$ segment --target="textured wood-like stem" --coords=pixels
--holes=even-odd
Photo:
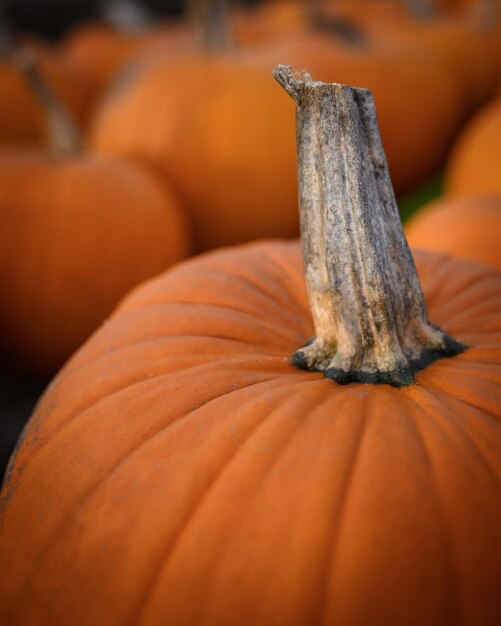
[[[15,61],[23,73],[33,92],[42,106],[46,117],[47,131],[47,147],[51,155],[55,158],[63,158],[73,156],[81,151],[82,145],[81,136],[70,115],[41,75],[36,58],[32,52],[26,49],[21,49],[14,54]]]
[[[465,348],[428,321],[423,297],[412,257],[403,233],[385,156],[378,129],[375,105],[370,91],[341,85],[313,82],[307,73],[296,77],[288,66],[277,66],[273,75],[295,101],[297,106],[297,145],[301,234],[306,280],[315,331],[315,339],[292,356],[292,363],[301,368],[324,372],[326,376],[340,383],[357,382],[388,383],[398,387],[414,382],[413,373],[439,358],[459,353]]]
[[[232,44],[232,36],[230,24],[230,0],[188,0],[188,11],[191,17],[192,22],[198,32],[198,37],[203,49],[208,52],[215,52],[228,49]]]

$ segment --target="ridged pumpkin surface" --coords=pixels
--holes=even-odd
[[[406,226],[406,233],[409,243],[413,247],[440,252],[458,258],[468,259],[484,263],[501,272],[501,196],[453,198],[445,198],[432,203],[419,212]]]
[[[41,151],[1,151],[0,156],[0,221],[0,350],[24,368],[44,375],[53,374],[105,318],[125,293],[139,282],[160,272],[189,253],[189,237],[179,202],[172,192],[148,172],[123,161],[85,155],[53,160]]]
[[[410,626],[455,624],[485,626],[497,623],[501,609],[498,573],[501,560],[500,343],[501,276],[480,266],[429,254],[417,258],[431,319],[472,347],[457,357],[441,360],[417,374],[417,385],[405,388],[337,385],[318,374],[293,370],[286,358],[312,334],[298,244],[271,242],[222,251],[189,262],[139,288],[57,377],[42,399],[11,464],[4,487],[0,523],[0,562],[5,573],[0,583],[0,619],[11,625],[197,625],[308,626],[312,624]]]

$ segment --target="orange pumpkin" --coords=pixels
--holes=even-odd
[[[479,261],[501,271],[501,196],[490,197],[448,198],[441,199],[425,207],[416,214],[406,226],[406,235],[411,246],[441,252],[455,257]]]
[[[135,284],[159,272],[188,254],[189,239],[179,200],[153,176],[136,166],[116,159],[105,159],[88,153],[56,161],[42,152],[27,151],[19,152],[3,150],[0,154],[0,286],[0,349],[22,368],[41,374],[52,374],[108,315],[122,296]]]
[[[477,114],[463,130],[452,150],[445,174],[445,189],[448,194],[456,196],[495,194],[501,195],[501,156],[499,148],[501,141],[501,99],[499,97],[480,110]]]
[[[266,236],[294,237],[298,231],[296,200],[296,179],[294,149],[293,110],[283,106],[283,100],[269,80],[270,62],[263,62],[249,55],[238,54],[233,56],[193,54],[182,58],[167,59],[148,66],[138,77],[109,98],[99,110],[91,131],[91,146],[100,153],[140,159],[159,166],[167,179],[173,181],[185,202],[194,232],[196,249],[200,251]]]
[[[65,111],[50,90],[33,60],[27,57],[25,70],[29,81],[43,104],[39,109],[46,115],[50,141],[47,151],[3,149],[0,154],[0,298],[3,304],[0,313],[0,349],[22,368],[43,374],[53,373],[105,318],[128,289],[187,255],[189,248],[189,238],[179,202],[173,193],[149,172],[123,161],[95,156],[80,149],[78,136]]]
[[[336,384],[319,374],[292,369],[286,358],[313,333],[298,243],[267,242],[216,252],[186,263],[137,289],[62,371],[39,404],[8,471],[3,491],[0,524],[0,560],[9,575],[0,579],[0,617],[11,624],[99,624],[267,626],[273,624],[304,626],[315,624],[414,626],[460,623],[466,626],[486,626],[495,623],[501,607],[498,589],[501,548],[501,508],[496,488],[501,477],[499,415],[501,275],[481,266],[428,253],[416,256],[431,319],[471,346],[460,355],[437,361],[417,374],[417,385],[405,387]],[[341,211],[353,204],[354,216],[365,209],[352,194],[388,189],[388,175],[377,144],[371,158],[365,138],[363,156],[354,151],[344,166],[355,167]],[[369,203],[380,218],[386,210],[394,227],[399,216],[390,193],[386,205]],[[355,121],[329,128],[338,134],[360,126]],[[404,246],[391,265],[410,255]],[[334,86],[342,99],[351,95],[341,86]],[[354,97],[369,103],[366,92],[358,90]],[[306,204],[326,196],[302,197]],[[346,273],[347,281],[365,276]],[[316,179],[323,192],[327,181]],[[374,267],[364,269],[375,279]]]
[[[263,626],[280,623],[307,626],[318,622],[321,611],[325,623],[363,626],[378,621],[391,626],[454,623],[460,614],[464,626],[491,626],[500,610],[498,586],[501,511],[494,487],[501,477],[499,446],[500,275],[478,266],[428,253],[415,256],[431,318],[472,347],[458,357],[439,361],[417,375],[418,385],[400,390],[387,387],[337,386],[320,375],[292,370],[285,358],[312,334],[298,244],[268,243],[214,253],[183,265],[138,289],[60,374],[45,395],[31,421],[4,485],[0,532],[0,558],[5,575],[0,583],[0,615],[6,624],[137,624],[221,624]],[[462,588],[460,599],[451,600],[452,585]]]

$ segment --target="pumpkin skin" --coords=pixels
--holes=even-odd
[[[399,193],[408,190],[434,172],[444,158],[458,124],[458,112],[451,83],[445,69],[424,54],[374,43],[359,49],[329,37],[305,34],[258,49],[226,55],[203,56],[196,54],[161,59],[148,65],[141,73],[108,97],[96,113],[90,133],[91,147],[101,153],[139,159],[155,164],[176,187],[185,202],[194,233],[196,250],[201,251],[264,237],[292,237],[298,234],[295,135],[293,131],[294,109],[270,83],[269,74],[276,62],[286,59],[297,67],[308,67],[318,79],[368,86],[375,94],[382,134],[395,186]],[[425,92],[421,87],[424,80],[429,87]]]
[[[0,315],[0,348],[7,356],[25,369],[45,375],[53,373],[105,318],[124,294],[137,283],[156,274],[189,253],[189,237],[179,202],[172,192],[148,173],[137,167],[118,160],[105,159],[87,154],[55,161],[40,151],[4,151],[0,155],[0,298],[2,305]]]
[[[446,170],[445,179],[445,189],[448,195],[460,196],[494,194],[501,195],[501,159],[499,149],[501,138],[501,97],[499,97],[480,110],[464,129],[453,148]]]
[[[412,247],[441,252],[459,258],[469,259],[484,263],[501,272],[501,196],[493,197],[445,198],[429,204],[417,213],[406,226],[405,230],[409,243]]]
[[[39,404],[10,465],[3,490],[0,526],[0,559],[9,575],[0,580],[0,617],[13,626],[89,624],[192,625],[281,625],[342,624],[346,626],[447,624],[494,625],[501,611],[498,577],[501,554],[501,507],[497,492],[501,471],[499,416],[501,275],[482,266],[423,252],[416,259],[431,319],[472,347],[457,357],[440,360],[417,374],[417,385],[400,389],[359,385],[339,386],[318,374],[292,369],[286,358],[312,334],[298,243],[267,242],[221,251],[188,262],[137,289],[59,374]]]

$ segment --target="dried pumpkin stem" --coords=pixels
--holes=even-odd
[[[33,92],[41,104],[45,112],[47,128],[47,147],[51,155],[55,158],[64,158],[76,155],[82,148],[82,140],[80,134],[69,113],[53,92],[41,74],[34,54],[29,49],[21,49],[13,54],[16,63],[22,71]]]
[[[198,36],[202,49],[208,52],[216,52],[230,48],[232,43],[232,38],[230,22],[230,0],[188,0],[188,11],[191,17],[192,22],[198,32]]]
[[[299,77],[293,74],[289,66],[278,66],[274,71],[275,78],[297,103],[297,143],[301,234],[306,280],[315,329],[315,339],[292,356],[292,363],[301,368],[324,372],[325,376],[341,383],[357,382],[384,383],[401,386],[414,382],[413,373],[436,359],[460,353],[465,347],[428,322],[424,300],[411,254],[403,233],[385,155],[379,134],[375,107],[371,91],[341,85],[315,82],[305,73]]]

